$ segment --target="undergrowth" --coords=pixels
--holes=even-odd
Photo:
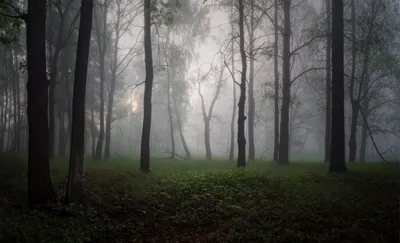
[[[234,162],[224,161],[188,161],[152,160],[151,173],[145,175],[139,172],[137,160],[122,158],[101,162],[86,160],[85,165],[85,203],[81,205],[62,206],[68,164],[66,159],[57,159],[52,162],[52,177],[59,198],[42,209],[29,209],[26,205],[26,158],[15,155],[6,155],[0,163],[0,242],[271,242],[399,242],[399,169],[388,164],[351,164],[347,174],[327,174],[328,165],[320,163],[295,163],[283,167],[267,162],[250,163],[245,169],[237,169]]]

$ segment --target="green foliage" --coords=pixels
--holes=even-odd
[[[397,239],[399,219],[398,204],[398,187],[399,170],[384,164],[350,164],[348,174],[327,174],[328,165],[316,163],[293,163],[289,166],[283,167],[268,163],[251,164],[245,169],[237,169],[230,161],[193,161],[189,162],[162,160],[152,160],[152,173],[145,175],[138,171],[138,161],[124,158],[103,163],[87,160],[85,175],[86,204],[65,207],[58,203],[49,204],[47,208],[39,210],[30,210],[24,207],[13,207],[14,202],[24,203],[26,179],[26,159],[18,156],[7,156],[0,164],[1,168],[0,175],[0,242],[101,242],[140,242],[144,239],[148,242],[385,242],[392,242]],[[68,164],[66,159],[56,159],[52,166],[52,173],[61,200],[63,193]]]

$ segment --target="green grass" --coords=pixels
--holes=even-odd
[[[328,165],[321,163],[294,163],[283,167],[267,162],[250,163],[245,169],[235,168],[235,163],[221,160],[211,162],[203,161],[188,161],[153,160],[150,174],[143,175],[138,169],[138,161],[123,157],[105,162],[85,161],[85,183],[86,197],[84,205],[73,205],[66,207],[54,201],[44,210],[26,208],[26,158],[16,155],[7,155],[0,163],[0,242],[271,242],[399,242],[399,195],[400,171],[395,166],[381,163],[350,164],[348,174],[327,174]],[[52,177],[61,202],[64,194],[68,159],[56,159],[52,164]]]

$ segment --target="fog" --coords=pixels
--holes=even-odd
[[[176,154],[178,158],[186,158],[188,151],[197,158],[206,157],[205,121],[202,105],[207,114],[217,91],[210,119],[210,144],[212,155],[219,158],[228,158],[231,145],[231,132],[232,112],[237,107],[240,93],[239,86],[234,83],[232,73],[237,83],[241,78],[242,67],[239,50],[237,5],[227,1],[208,1],[180,0],[154,4],[151,34],[153,55],[154,83],[152,90],[151,153],[156,157],[167,157]],[[102,159],[104,151],[112,156],[130,156],[140,153],[142,127],[145,71],[143,41],[143,5],[142,1],[109,0],[96,2],[94,6],[90,48],[86,98],[85,153]],[[362,23],[374,6],[375,0],[356,2],[357,7],[356,16],[362,22],[357,22],[355,34],[357,45],[373,38],[368,47],[357,47],[354,66],[352,62],[352,42],[348,39],[352,28],[349,22],[351,18],[350,3],[345,2],[345,37],[346,149],[348,154],[351,129],[355,132],[357,161],[360,153],[360,144],[366,141],[365,155],[368,161],[379,161],[378,150],[389,160],[394,160],[398,155],[399,133],[398,118],[399,32],[397,28],[399,19],[396,13],[383,11],[396,3],[379,3],[383,6],[372,19],[371,33],[367,35],[368,25]],[[289,132],[289,151],[291,160],[311,160],[320,161],[324,160],[326,128],[326,34],[326,1],[293,1],[290,12],[291,18],[291,32]],[[249,149],[249,127],[253,127],[255,155],[256,160],[271,160],[274,152],[274,128],[276,124],[274,106],[274,76],[279,75],[279,111],[282,105],[282,31],[278,38],[278,73],[274,73],[274,29],[283,27],[283,12],[278,12],[278,23],[273,22],[274,10],[272,1],[257,1],[253,6],[246,1],[244,22],[245,46],[248,70],[246,74],[247,92],[245,107],[245,116],[249,115],[249,94],[254,100],[254,121],[249,126],[249,119],[245,120],[246,151]],[[76,1],[59,1],[61,12],[55,7],[49,10],[47,21],[47,37],[48,76],[55,84],[53,90],[54,107],[50,109],[50,135],[53,139],[51,151],[57,155],[66,155],[69,150],[71,124],[73,76],[78,23]],[[18,119],[12,119],[14,107],[9,106],[3,113],[3,126],[2,150],[12,150],[27,151],[26,114],[20,113]],[[356,93],[363,93],[369,107],[373,107],[367,118],[370,130],[365,126],[363,117],[358,113],[355,130],[351,128],[351,121],[354,120],[349,89],[350,83],[354,81],[357,88],[361,86],[360,78],[371,80],[367,91],[352,89]],[[2,46],[6,63],[9,54],[14,58],[8,65],[17,71],[17,63],[24,64],[24,24],[19,29],[21,35],[17,44]],[[17,105],[25,99],[23,85],[27,78],[24,65],[20,65],[18,80],[18,102],[9,100]],[[237,110],[234,125],[234,151],[237,152]],[[236,85],[236,104],[233,103],[233,85]],[[3,101],[11,99],[3,91]],[[21,10],[28,7],[20,2]],[[371,57],[366,61],[366,50]],[[3,75],[7,75],[7,70],[3,67]],[[248,71],[253,64],[254,70]],[[377,146],[373,144],[371,134]]]

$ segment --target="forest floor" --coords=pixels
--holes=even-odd
[[[52,164],[52,177],[59,199],[41,209],[29,209],[26,205],[26,158],[14,155],[6,155],[0,162],[0,242],[187,242],[375,242],[399,242],[399,199],[400,171],[396,166],[382,163],[348,164],[349,172],[345,174],[328,174],[328,164],[318,163],[294,163],[282,167],[270,162],[251,163],[244,169],[235,168],[235,163],[226,161],[187,161],[153,160],[150,174],[141,174],[138,169],[138,161],[127,158],[121,158],[104,162],[86,161],[85,180],[86,199],[84,205],[63,206],[62,202],[67,174],[67,159],[56,159]]]

